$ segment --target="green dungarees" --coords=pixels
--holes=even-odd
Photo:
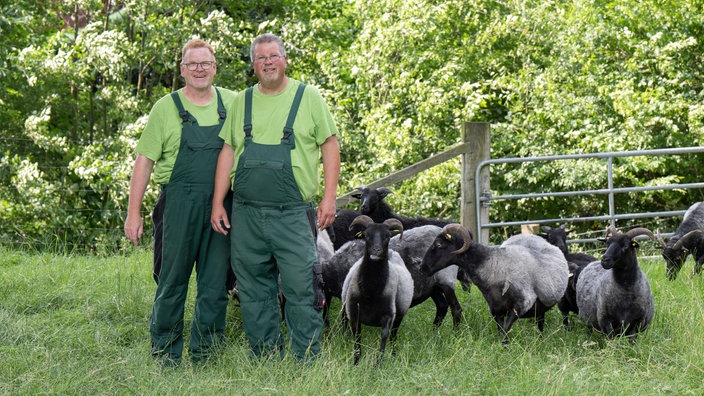
[[[156,356],[166,356],[176,364],[180,361],[183,349],[184,311],[190,277],[195,263],[197,290],[195,309],[190,330],[189,355],[194,362],[206,358],[211,348],[224,339],[226,311],[229,300],[225,284],[230,256],[229,238],[214,231],[210,224],[216,162],[224,141],[218,135],[226,116],[220,93],[216,88],[218,104],[219,124],[211,126],[199,126],[197,120],[185,110],[177,93],[171,93],[183,122],[179,152],[169,182],[163,186],[159,198],[163,205],[163,233],[161,244],[162,264],[158,275],[157,288],[150,323],[150,331],[152,342],[152,353]]]
[[[320,351],[320,335],[322,328],[322,313],[314,307],[313,269],[317,259],[315,245],[315,211],[313,203],[304,201],[295,180],[291,163],[291,152],[295,146],[292,126],[305,85],[301,84],[292,105],[280,144],[274,145],[257,144],[252,140],[251,107],[251,87],[247,91],[245,105],[244,149],[239,158],[235,175],[232,220],[233,230],[237,231],[237,237],[232,239],[233,270],[236,274],[244,329],[250,344],[252,356],[257,357],[274,353],[284,354],[284,346],[278,302],[279,274],[281,278],[281,287],[286,301],[284,315],[292,352],[295,358],[302,359],[317,356]]]

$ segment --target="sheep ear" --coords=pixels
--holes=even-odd
[[[606,243],[607,241],[607,239],[605,238],[597,238],[597,242],[598,241]]]
[[[638,242],[634,241],[631,242],[631,247],[634,248],[639,248],[639,246],[640,246]]]
[[[360,193],[362,192],[352,192],[350,196],[356,199],[361,199],[362,194]]]

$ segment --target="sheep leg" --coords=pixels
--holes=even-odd
[[[441,286],[443,294],[451,309],[453,320],[454,327],[457,328],[461,322],[463,310],[456,296],[454,289],[449,287]]]
[[[497,324],[500,334],[505,335],[501,343],[505,346],[509,343],[509,333],[512,326],[515,321],[518,317],[517,313],[511,308],[505,315],[495,315],[494,318]]]
[[[352,309],[351,316],[355,319],[350,323],[354,339],[354,350],[353,354],[354,360],[354,365],[357,365],[361,356],[361,324],[359,316],[359,306],[357,305],[354,307],[357,309]]]
[[[331,303],[332,296],[327,293],[326,291],[325,296],[325,300],[323,305],[322,314],[324,322],[325,328],[329,328],[330,323],[329,322],[329,311]]]
[[[448,308],[448,303],[446,299],[443,291],[439,288],[434,288],[430,297],[436,305],[436,315],[433,324],[435,327],[439,327],[443,323],[444,318],[447,314]]]
[[[385,350],[387,340],[392,332],[392,328],[393,316],[384,316],[381,321],[382,325],[381,336],[379,350],[379,354],[377,358],[377,364],[381,363],[382,356]],[[394,335],[392,339],[396,336]]]

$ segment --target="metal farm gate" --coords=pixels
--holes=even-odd
[[[704,188],[704,183],[690,183],[655,186],[627,187],[614,187],[613,168],[614,159],[622,157],[675,155],[704,153],[704,147],[687,147],[683,148],[660,149],[636,151],[551,156],[524,158],[491,159],[480,162],[475,171],[475,184],[476,220],[476,240],[488,243],[488,232],[483,232],[491,228],[530,224],[547,224],[595,221],[607,221],[613,225],[615,220],[680,216],[684,214],[685,210],[639,213],[620,213],[616,207],[614,198],[616,194],[658,190],[689,189]],[[554,192],[517,194],[492,196],[485,178],[489,174],[488,167],[495,164],[535,162],[575,161],[584,159],[597,159],[602,160],[604,165],[603,170],[606,174],[607,184],[604,188],[593,190],[566,191]],[[608,195],[608,212],[594,216],[573,218],[545,219],[533,219],[524,221],[504,222],[490,222],[488,218],[488,207],[494,201],[502,200],[535,199],[550,197],[578,196],[581,195]],[[593,242],[595,239],[576,239],[569,242]],[[663,233],[662,236],[669,236],[673,233]]]

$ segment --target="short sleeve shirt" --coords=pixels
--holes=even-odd
[[[155,162],[153,173],[154,181],[159,184],[168,184],[179,150],[181,137],[182,121],[171,95],[166,95],[157,101],[151,109],[146,125],[142,133],[135,151]],[[209,126],[219,124],[219,115],[217,111],[217,94],[210,103],[204,106],[197,106],[188,101],[180,89],[178,93],[184,107],[198,122],[202,126]],[[229,119],[230,109],[235,97],[235,92],[218,87]]]
[[[307,84],[293,127],[295,143],[295,148],[290,152],[294,176],[304,200],[312,200],[318,192],[319,182],[320,147],[331,135],[336,135],[338,131],[328,107],[318,89]],[[301,82],[289,77],[289,83],[282,93],[274,95],[262,95],[257,88],[253,88],[252,111],[252,138],[254,142],[262,144],[279,144],[283,134],[283,130],[297,89]],[[237,94],[232,107],[228,111],[228,117],[220,133],[220,137],[234,149],[235,163],[230,175],[234,182],[238,159],[244,148],[244,113],[245,93],[243,91]]]

